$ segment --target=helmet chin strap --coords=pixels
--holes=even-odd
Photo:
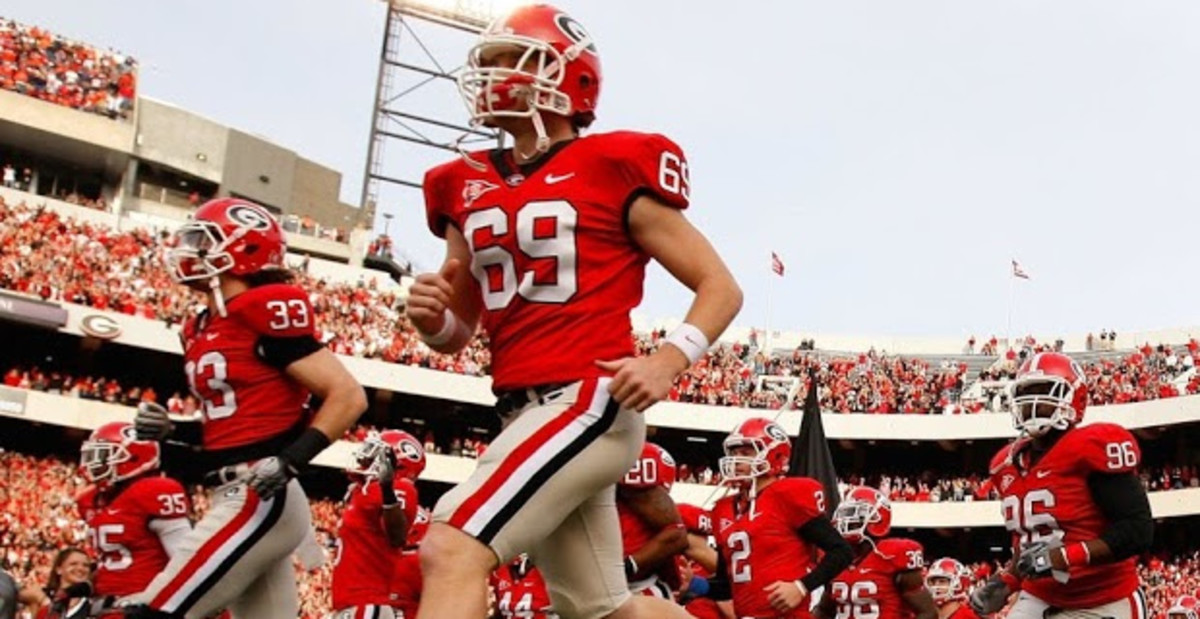
[[[218,315],[223,318],[227,318],[227,314],[225,302],[220,286],[219,275],[214,275],[209,279],[210,290],[217,308]]]

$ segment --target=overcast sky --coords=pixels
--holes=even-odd
[[[1013,330],[1047,335],[1112,327],[1122,331],[1197,324],[1196,252],[1200,218],[1200,2],[1100,0],[733,2],[638,0],[563,0],[559,3],[587,27],[598,43],[605,70],[596,131],[628,128],[666,133],[682,145],[691,159],[693,205],[688,214],[706,232],[739,277],[748,299],[738,324],[762,326],[770,313],[773,328],[847,334],[1003,335],[1009,304],[1011,260],[1016,258],[1033,279],[1017,282]],[[141,92],[270,139],[344,173],[342,199],[358,203],[384,15],[384,4],[371,0],[209,0],[204,2],[7,0],[3,15],[133,54],[142,62]],[[395,214],[388,231],[420,267],[439,264],[443,246],[424,228],[422,202],[414,192],[387,190],[380,210]],[[691,296],[658,269],[647,282],[646,317],[682,317]],[[445,88],[397,100],[396,107],[462,121],[466,116],[453,90]],[[462,36],[423,31],[422,39],[443,62],[458,62],[468,43]],[[788,268],[784,279],[770,275],[769,251],[778,251]],[[442,155],[404,156],[401,166],[422,168]]]

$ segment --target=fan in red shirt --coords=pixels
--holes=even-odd
[[[851,562],[852,550],[825,514],[825,491],[821,483],[811,478],[785,477],[791,452],[790,440],[781,426],[766,418],[752,418],[742,423],[724,441],[725,456],[720,460],[721,474],[737,491],[718,500],[711,512],[720,554],[714,578],[709,581],[709,590],[700,594],[716,599],[732,599],[735,615],[744,618],[809,618],[809,592],[826,584]]]
[[[890,502],[882,492],[868,486],[858,486],[848,492],[834,513],[834,524],[838,530],[856,550],[855,560],[832,581],[817,610],[817,616],[831,619],[835,617],[881,617],[938,619],[938,612],[931,594],[925,587],[923,576],[924,563],[922,546],[913,540],[887,536],[890,531],[892,516]]]
[[[663,448],[647,441],[639,459],[617,486],[617,507],[620,520],[625,559],[625,572],[631,593],[670,599],[680,583],[674,559],[687,548],[687,535],[682,518],[669,493],[676,479],[676,464],[671,455]]]
[[[991,462],[991,480],[1000,493],[1004,522],[1012,537],[1014,557],[1009,569],[996,574],[971,594],[971,606],[982,615],[998,612],[1011,592],[1021,591],[1008,616],[1013,619],[1040,618],[1050,608],[1122,619],[1138,619],[1147,615],[1136,571],[1135,556],[1149,549],[1154,533],[1148,498],[1136,472],[1141,456],[1137,441],[1125,428],[1104,422],[1081,426],[1089,397],[1083,369],[1068,356],[1058,353],[1036,353],[1021,366],[1012,385],[1011,410],[1020,437],[1000,450]]]
[[[939,619],[980,619],[978,614],[967,604],[967,596],[972,579],[972,573],[960,562],[948,556],[932,562],[926,571],[925,582],[926,587],[930,592],[938,609]]]
[[[527,555],[520,555],[511,562],[498,568],[491,576],[490,583],[495,599],[496,617],[503,619],[558,619],[559,615],[554,612],[541,572],[531,561]]]
[[[159,474],[160,452],[158,442],[137,440],[133,425],[125,422],[110,422],[96,429],[81,446],[81,469],[91,484],[76,500],[80,515],[87,524],[96,565],[93,575],[93,596],[101,598],[126,596],[142,591],[166,565],[171,556],[179,552],[181,538],[191,530],[188,496],[180,482]]]
[[[386,430],[370,436],[356,449],[351,474],[358,479],[348,489],[345,509],[338,529],[339,549],[332,576],[332,606],[338,616],[359,619],[393,619],[393,583],[407,543],[410,524],[415,522],[419,508],[417,491],[414,482],[425,466],[424,450],[418,441],[408,433],[397,430]]]

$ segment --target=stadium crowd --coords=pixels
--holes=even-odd
[[[1002,396],[964,399],[972,380],[965,363],[906,357],[872,350],[855,354],[830,354],[802,349],[770,355],[749,343],[720,344],[678,380],[670,395],[671,400],[711,405],[774,409],[802,402],[810,371],[816,371],[819,399],[823,410],[841,413],[966,413],[1003,409]],[[155,259],[168,241],[166,235],[141,229],[121,232],[59,216],[54,211],[6,204],[0,198],[0,287],[54,300],[59,300],[166,321],[177,325],[196,310],[197,300],[188,289],[174,284]],[[471,375],[487,375],[490,363],[483,334],[466,349],[455,356],[433,353],[421,342],[403,314],[403,299],[393,290],[382,290],[374,284],[328,281],[297,272],[298,282],[309,291],[319,322],[322,340],[336,353]],[[1200,348],[1195,338],[1183,346],[1147,345],[1126,354],[1106,357],[1086,363],[1093,405],[1141,401],[1200,392],[1200,375],[1194,371]],[[982,383],[1001,385],[1011,377],[1023,355],[1041,349],[1035,342],[1027,342],[1025,349],[1002,358],[978,377]],[[634,336],[639,353],[654,351],[665,335],[662,330]],[[1190,381],[1177,386],[1177,379],[1190,372]]]
[[[85,486],[75,464],[52,457],[38,457],[0,450],[0,566],[23,583],[45,583],[54,553],[65,546],[87,546],[87,528],[79,518],[73,500]],[[333,557],[337,551],[336,530],[342,508],[341,502],[327,499],[313,499],[310,503],[318,543],[325,549],[330,561],[317,570],[306,572],[297,565],[296,571],[302,597],[302,618],[317,619],[324,616],[328,609]],[[1179,556],[1147,556],[1138,569],[1151,607],[1159,614],[1179,595],[1200,590],[1200,552]],[[198,486],[192,493],[193,516],[197,517],[207,509],[207,497]],[[996,567],[984,562],[969,565],[977,581],[983,581]],[[892,475],[867,479],[889,485],[894,496],[896,486],[908,483]],[[1190,486],[1196,487],[1198,480],[1194,466],[1190,470]],[[847,481],[857,483],[864,480],[853,477]],[[1168,478],[1167,473],[1154,473]]]
[[[70,40],[39,27],[20,24],[10,19],[0,18],[0,88],[64,106],[117,118],[125,118],[130,114],[136,95],[136,78],[137,64],[134,59],[118,52],[100,50],[90,45]]]

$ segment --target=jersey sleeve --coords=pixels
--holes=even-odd
[[[1136,471],[1142,457],[1137,440],[1127,429],[1114,424],[1103,423],[1079,428],[1072,431],[1079,433],[1080,442],[1076,449],[1079,459],[1079,465],[1085,474],[1094,472],[1114,474]]]
[[[262,336],[284,338],[316,337],[315,316],[307,294],[304,290],[296,286],[285,284],[276,284],[257,287],[242,293],[237,299],[239,317],[252,331]]]
[[[671,140],[663,135],[622,132],[613,135],[614,142],[612,151],[619,181],[627,187],[625,201],[628,206],[639,195],[649,195],[669,206],[680,209],[688,208],[690,196],[690,183],[687,159],[681,148]]]
[[[431,232],[439,238],[445,238],[446,228],[453,221],[450,213],[453,193],[448,193],[453,187],[451,170],[455,162],[450,162],[428,170],[424,176],[422,187],[425,203],[427,224]],[[481,156],[475,153],[475,157]]]
[[[808,478],[785,478],[775,483],[785,485],[779,489],[785,511],[784,517],[792,529],[798,529],[802,527],[814,518],[824,513],[826,502],[824,487],[818,481]]]
[[[924,568],[923,546],[914,540],[903,538],[890,538],[880,541],[877,549],[887,560],[890,565],[898,572]]]
[[[171,519],[188,517],[189,505],[187,494],[180,482],[168,477],[150,477],[144,479],[129,489],[137,494],[134,498],[139,508],[145,513],[147,520]]]

